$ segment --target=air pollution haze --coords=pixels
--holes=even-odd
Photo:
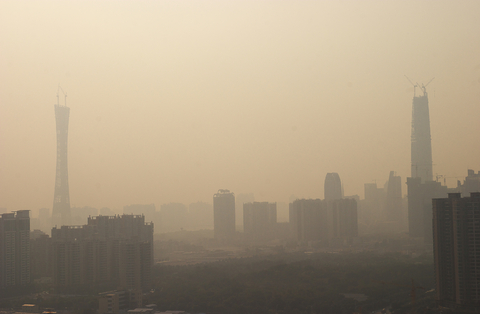
[[[290,197],[323,198],[325,174],[335,171],[340,175],[345,195],[363,195],[364,183],[387,180],[391,169],[401,176],[405,194],[405,178],[410,175],[410,151],[413,87],[404,75],[421,85],[436,77],[428,86],[432,140],[433,176],[443,175],[451,188],[456,185],[456,177],[465,177],[467,169],[480,169],[479,121],[480,111],[480,1],[84,1],[1,1],[0,9],[0,207],[12,210],[51,208],[55,186],[56,140],[54,105],[59,91],[60,106],[64,104],[63,88],[70,111],[68,142],[68,168],[71,205],[117,208],[130,204],[190,203],[200,201],[212,203],[212,196],[219,189],[228,189],[236,193],[253,193],[257,201],[288,202]]]

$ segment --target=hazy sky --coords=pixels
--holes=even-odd
[[[339,172],[346,195],[359,194],[363,199],[363,184],[375,180],[382,186],[392,169],[405,180],[410,174],[410,147],[412,87],[404,75],[420,83],[436,78],[428,87],[429,92],[434,174],[446,175],[448,186],[456,186],[456,177],[466,175],[467,167],[480,171],[480,1],[226,1],[0,1],[0,206],[12,210],[52,207],[55,177],[56,147],[54,106],[59,83],[68,94],[67,105],[71,108],[69,131],[69,178],[71,205],[118,208],[135,203],[154,203],[208,201],[218,189],[229,189],[237,194],[253,192],[256,200],[287,202],[290,196],[323,198],[323,184],[326,172]]]

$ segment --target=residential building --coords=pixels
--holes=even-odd
[[[14,212],[1,214],[0,219],[0,290],[7,289],[29,285],[31,280],[30,273],[30,221],[28,209]]]
[[[461,197],[461,193],[450,193],[447,198],[433,199],[433,237],[434,259],[436,286],[435,292],[437,300],[441,306],[449,307],[456,310],[463,310],[467,312],[480,313],[480,192],[475,192],[469,197]]]

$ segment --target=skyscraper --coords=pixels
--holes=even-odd
[[[70,201],[69,196],[68,173],[68,162],[67,158],[68,138],[68,128],[70,108],[65,105],[63,107],[57,103],[55,106],[56,128],[57,146],[56,176],[55,180],[54,203],[53,201],[52,219],[53,225],[69,225],[71,222]]]
[[[340,178],[338,174],[339,173],[327,173],[326,178],[325,176],[324,191],[324,196],[325,200],[330,200],[341,199],[343,198],[343,194],[341,182]]]
[[[429,118],[428,95],[426,91],[426,86],[422,86],[423,95],[419,96],[414,95],[412,106],[412,121],[411,144],[411,177],[413,178],[420,177],[422,183],[428,181],[432,181],[432,150],[431,145],[430,122]]]
[[[432,236],[431,228],[432,206],[431,199],[446,196],[446,188],[442,187],[439,182],[433,182],[432,157],[430,126],[428,100],[428,94],[425,89],[427,84],[420,87],[424,95],[416,96],[415,89],[418,85],[414,85],[414,95],[412,105],[412,121],[411,144],[411,177],[407,178],[408,194],[408,211],[409,235],[413,237],[423,237],[427,243],[431,242]]]
[[[234,194],[228,190],[220,189],[213,197],[214,221],[214,238],[218,241],[222,243],[227,243],[231,242],[234,238],[235,234],[235,198]]]
[[[434,260],[436,283],[436,298],[440,305],[465,310],[471,313],[480,313],[480,263],[480,193],[476,192],[469,197],[462,198],[460,193],[449,193],[448,198],[433,199],[433,227],[434,249]]]

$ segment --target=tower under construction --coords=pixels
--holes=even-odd
[[[428,100],[428,94],[426,91],[426,85],[422,85],[420,88],[424,95],[415,96],[415,88],[414,91],[414,95],[412,109],[412,122],[411,145],[411,178],[421,178],[421,182],[432,181],[433,177],[432,172],[432,156],[431,139],[429,113]],[[416,88],[418,85],[414,85]]]
[[[69,225],[71,222],[70,202],[69,195],[68,172],[68,161],[67,157],[68,139],[68,129],[70,108],[66,106],[66,94],[65,97],[65,103],[62,107],[58,101],[58,94],[57,97],[57,104],[53,107],[55,108],[56,126],[57,150],[55,187],[52,215],[52,222],[54,226]]]

